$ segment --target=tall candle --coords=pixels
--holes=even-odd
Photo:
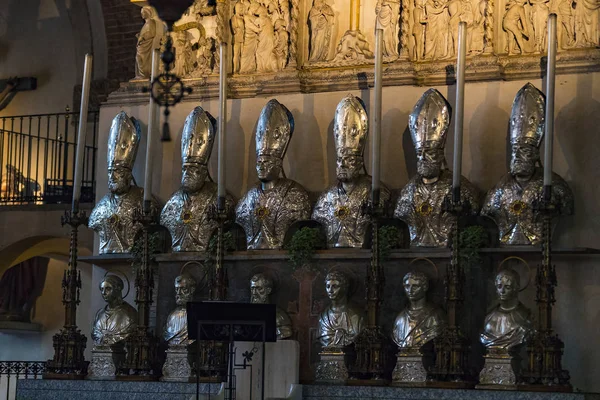
[[[151,93],[149,102],[148,119],[147,143],[146,150],[145,174],[144,189],[144,206],[146,207],[150,205],[152,194],[152,172],[154,161],[152,156],[153,154],[154,131],[157,123],[156,119],[157,111],[155,103]],[[152,83],[158,74],[158,69],[160,56],[158,49],[154,49],[152,53],[152,60],[151,81]]]
[[[550,14],[548,20],[548,40],[547,71],[546,108],[545,117],[545,149],[544,172],[544,186],[551,186],[552,182],[553,141],[554,131],[554,111],[555,89],[556,50],[557,14]]]
[[[453,194],[459,195],[461,175],[462,161],[463,133],[464,105],[465,66],[466,52],[466,22],[460,22],[458,29],[458,50],[456,70],[456,101],[454,114],[455,128],[454,151],[453,176]],[[453,201],[459,201],[459,198],[454,198]]]
[[[225,184],[226,186],[225,175],[225,137],[227,114],[227,71],[226,67],[227,63],[227,43],[223,42],[220,45],[219,92],[219,99],[220,107],[218,123],[218,189],[219,205],[224,208],[224,200],[226,193]]]
[[[372,163],[372,189],[374,193],[380,189],[380,152],[382,108],[382,81],[383,75],[382,70],[383,58],[382,54],[383,40],[383,30],[378,24],[375,31],[375,82],[374,105],[375,109],[372,139],[372,155],[371,159]],[[372,199],[375,201],[378,199]]]
[[[81,194],[81,190],[83,171],[83,158],[85,150],[88,111],[90,88],[91,84],[92,66],[93,57],[89,53],[85,55],[84,71],[80,109],[76,155],[76,161],[74,175],[72,209],[73,213],[79,212],[79,203]]]

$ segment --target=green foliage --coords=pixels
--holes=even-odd
[[[400,247],[401,234],[399,229],[395,226],[391,226],[387,225],[379,228],[379,254],[382,261],[388,259],[392,250]]]
[[[207,266],[214,264],[216,260],[217,252],[218,236],[215,234],[210,238],[206,253],[205,264]],[[235,242],[233,236],[231,232],[224,232],[223,237],[224,253],[230,252],[235,250]]]
[[[321,230],[317,228],[304,227],[294,233],[294,234],[286,247],[290,257],[290,262],[294,270],[301,268],[306,265],[308,266],[320,244],[325,240],[322,236]]]
[[[143,252],[143,235],[139,234],[135,239],[131,250],[132,260],[132,266],[134,270],[142,264]],[[152,255],[160,252],[161,246],[161,241],[160,232],[149,233],[148,238],[149,254]]]
[[[462,230],[460,234],[459,246],[460,250],[460,261],[467,269],[473,267],[480,265],[482,261],[480,253],[480,249],[486,246],[488,241],[488,237],[484,228],[480,226],[469,226]]]

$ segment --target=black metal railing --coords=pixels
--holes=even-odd
[[[16,395],[17,379],[41,379],[45,369],[45,362],[39,361],[0,361],[0,400],[11,400],[15,399]]]
[[[63,113],[0,117],[0,205],[69,203],[72,197],[79,113],[67,112]],[[95,169],[97,133],[99,113],[95,111],[89,113],[88,120],[86,142],[83,161],[82,203],[94,201],[95,187]]]

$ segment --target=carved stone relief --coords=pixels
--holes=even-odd
[[[308,21],[310,29],[310,48],[309,61],[312,62],[325,61],[329,60],[329,49],[332,38],[332,34],[335,18],[335,14],[332,7],[328,4],[326,0],[315,0],[309,14]]]

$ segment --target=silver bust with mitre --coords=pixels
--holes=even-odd
[[[160,219],[161,225],[167,228],[171,234],[173,251],[179,252],[206,251],[211,237],[219,225],[217,220],[212,218],[211,211],[216,206],[217,196],[217,185],[209,179],[208,165],[215,137],[215,120],[210,114],[198,106],[193,109],[186,119],[183,130],[181,144],[182,168],[181,188],[174,193],[163,208]],[[229,194],[226,198],[226,209],[230,219],[233,219],[233,199]]]
[[[545,95],[529,82],[518,91],[513,103],[510,120],[510,140],[511,150],[510,171],[487,193],[481,213],[493,219],[498,227],[500,243],[504,245],[541,245],[544,220],[533,205],[543,199],[543,169],[540,163],[539,148],[544,135],[545,123]],[[572,215],[574,207],[573,194],[567,183],[557,174],[553,172],[551,201],[561,215]]]
[[[442,309],[427,299],[427,295],[429,288],[429,278],[425,273],[418,271],[411,271],[405,275],[402,282],[405,293],[408,299],[408,305],[396,317],[393,328],[392,339],[398,347],[397,361],[393,374],[393,384],[399,386],[416,386],[424,384],[427,378],[426,368],[423,363],[423,347],[439,336],[446,325],[446,316]]]
[[[368,134],[368,118],[364,103],[361,99],[350,94],[343,98],[337,107],[335,115],[333,132],[336,151],[336,165],[337,183],[326,190],[319,198],[313,210],[312,218],[322,224],[325,228],[328,247],[357,248],[363,247],[366,232],[371,222],[371,217],[369,213],[364,212],[364,206],[370,199],[371,195],[372,181],[371,177],[364,172],[364,160],[363,156]],[[380,201],[382,206],[390,199],[390,191],[382,184],[380,194]]]
[[[480,385],[500,385],[506,388],[515,388],[519,367],[520,358],[518,353],[533,330],[533,326],[531,318],[531,311],[520,302],[518,295],[521,289],[519,273],[511,268],[501,269],[495,278],[495,288],[498,296],[499,302],[485,318],[484,329],[480,336],[480,341],[486,349],[484,369],[479,374]]]
[[[250,282],[251,303],[260,304],[265,304],[269,303],[269,298],[273,290],[273,281],[263,273],[252,275]],[[277,328],[276,336],[278,340],[287,339],[292,336],[292,323],[290,317],[284,310],[277,306],[276,311],[276,330]]]
[[[121,111],[113,120],[109,134],[107,159],[108,165],[108,184],[110,193],[104,196],[95,206],[89,218],[88,226],[99,234],[99,254],[116,253],[126,253],[130,252],[134,242],[135,235],[141,227],[141,223],[134,221],[134,214],[137,209],[141,210],[143,201],[143,189],[132,184],[133,177],[132,170],[135,161],[140,139],[141,129],[138,121]],[[153,198],[151,204],[151,212],[157,212],[159,203]]]
[[[436,89],[428,89],[416,104],[409,117],[409,127],[417,158],[417,173],[402,190],[395,206],[394,217],[401,219],[408,225],[412,247],[447,247],[453,220],[453,216],[442,209],[443,201],[451,194],[452,184],[452,172],[447,168],[444,153],[445,144],[451,117],[451,107],[445,98]],[[477,215],[479,208],[479,198],[477,189],[465,178],[461,176],[461,189],[460,194],[461,202],[469,208],[471,215]]]
[[[163,337],[168,346],[166,353],[166,359],[162,369],[163,376],[161,381],[180,381],[187,382],[193,377],[192,364],[192,360],[194,357],[194,351],[189,346],[195,341],[188,338],[188,325],[186,304],[193,300],[197,284],[195,279],[189,274],[183,273],[175,278],[174,282],[176,306],[169,314],[166,321],[163,332]]]
[[[88,371],[88,379],[114,379],[117,370],[125,360],[124,341],[137,327],[137,312],[135,308],[123,300],[123,294],[124,282],[118,275],[110,274],[104,277],[100,283],[99,288],[103,299],[107,304],[97,312],[94,319],[91,334],[93,342],[92,357]]]
[[[245,231],[248,249],[281,249],[286,233],[293,223],[300,220],[306,220],[310,217],[311,207],[306,190],[296,182],[281,176],[283,169],[283,159],[292,136],[294,128],[294,120],[290,111],[276,100],[272,99],[264,107],[259,117],[256,132],[256,154],[257,158],[256,167],[259,183],[249,190],[239,202],[236,208],[236,221]]]

